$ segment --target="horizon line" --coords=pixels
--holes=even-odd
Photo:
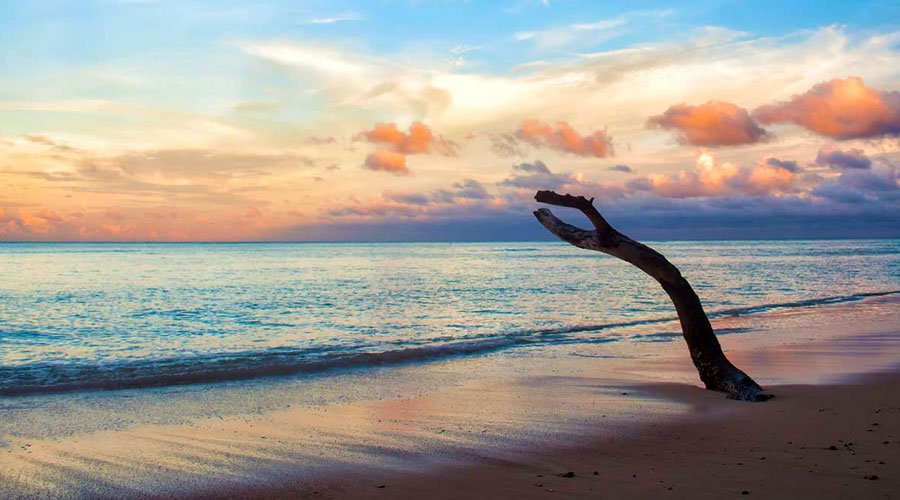
[[[486,240],[331,240],[199,240],[195,241],[173,240],[60,240],[56,241],[44,240],[0,240],[0,244],[363,244],[386,243],[525,243],[550,243],[554,242],[565,244],[560,240],[548,238],[546,239],[508,239]],[[900,235],[895,236],[795,238],[790,237],[778,238],[730,238],[660,239],[648,238],[640,241],[663,242],[709,242],[774,241],[853,241],[876,240],[900,240]]]

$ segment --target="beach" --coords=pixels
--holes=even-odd
[[[727,415],[717,414],[724,406],[720,399],[678,386],[654,387],[655,395],[695,405],[692,416],[638,426],[632,435],[599,440],[570,448],[540,449],[509,460],[480,460],[470,465],[429,472],[355,477],[349,484],[338,481],[320,483],[312,493],[327,498],[732,498],[747,495],[763,498],[895,498],[900,487],[896,470],[900,452],[900,408],[895,393],[900,377],[895,373],[864,377],[851,384],[771,386],[771,390],[779,394],[777,402],[740,409],[727,408]],[[246,495],[274,498],[310,490],[287,488],[248,489]]]
[[[0,500],[463,499],[900,499],[900,1],[729,0],[598,2],[582,1],[0,0],[0,341]]]
[[[566,344],[378,368],[227,383],[150,389],[89,392],[3,399],[3,453],[0,457],[0,496],[12,498],[167,497],[194,498],[275,497],[344,498],[422,498],[621,497],[654,496],[721,498],[746,494],[770,498],[891,498],[900,486],[895,469],[900,448],[896,367],[900,364],[900,301],[894,294],[840,303],[783,308],[757,314],[722,316],[712,321],[730,358],[776,396],[766,403],[737,402],[701,388],[681,339],[630,344],[626,355],[617,355],[616,344]],[[676,322],[640,326],[658,334],[678,331]]]

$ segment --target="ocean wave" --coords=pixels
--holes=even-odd
[[[474,355],[524,345],[613,342],[629,339],[652,342],[676,339],[681,334],[668,332],[602,337],[575,337],[571,335],[671,322],[678,318],[672,316],[610,323],[535,329],[497,334],[481,334],[455,341],[429,345],[406,344],[395,349],[370,352],[353,351],[346,348],[295,348],[283,347],[266,350],[159,359],[132,360],[102,365],[86,363],[34,363],[12,366],[0,366],[0,395],[5,397],[89,390],[109,390],[167,386],[241,380],[262,377],[289,375],[343,368],[369,367],[407,363],[456,356]],[[710,318],[764,313],[775,310],[821,306],[861,300],[868,298],[900,294],[900,290],[865,293],[711,311]],[[741,333],[737,329],[720,333]]]

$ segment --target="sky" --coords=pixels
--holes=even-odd
[[[900,3],[893,1],[565,1],[386,1],[8,0],[0,4],[0,241],[427,241],[532,240],[552,237],[533,219],[535,190],[548,189],[591,197],[613,225],[633,237],[652,239],[708,239],[900,237]],[[582,216],[560,208],[562,218],[586,226]]]

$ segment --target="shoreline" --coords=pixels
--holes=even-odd
[[[730,359],[777,395],[771,402],[750,404],[726,400],[721,394],[702,390],[682,342],[643,342],[625,347],[612,344],[563,344],[470,358],[328,376],[156,390],[98,392],[16,400],[20,408],[6,400],[0,436],[0,496],[14,498],[156,497],[213,498],[234,496],[364,498],[472,498],[546,495],[571,490],[568,496],[593,496],[597,485],[625,496],[661,494],[657,486],[669,480],[664,493],[691,491],[678,474],[652,461],[664,455],[671,463],[713,467],[678,448],[716,440],[714,435],[691,435],[690,426],[784,409],[797,429],[808,405],[839,408],[851,424],[860,418],[855,411],[900,408],[898,397],[885,390],[879,376],[900,382],[900,330],[898,297],[881,297],[850,303],[713,319],[716,330],[746,332],[720,337]],[[895,474],[884,467],[873,482],[896,490]],[[646,325],[646,330],[668,339],[678,324]],[[655,472],[620,478],[613,473],[626,465]],[[875,399],[859,400],[853,393],[881,398],[885,408],[870,408]],[[851,373],[890,372],[863,377],[860,383],[846,380]],[[834,402],[820,403],[810,397],[843,394]],[[741,465],[746,477],[770,472]],[[878,431],[891,431],[891,443],[900,433],[881,421]],[[650,454],[625,459],[629,448]],[[710,449],[704,455],[727,457],[726,451]],[[765,485],[748,485],[747,491],[765,491]],[[573,479],[555,476],[572,470]],[[896,462],[873,454],[871,460]]]

